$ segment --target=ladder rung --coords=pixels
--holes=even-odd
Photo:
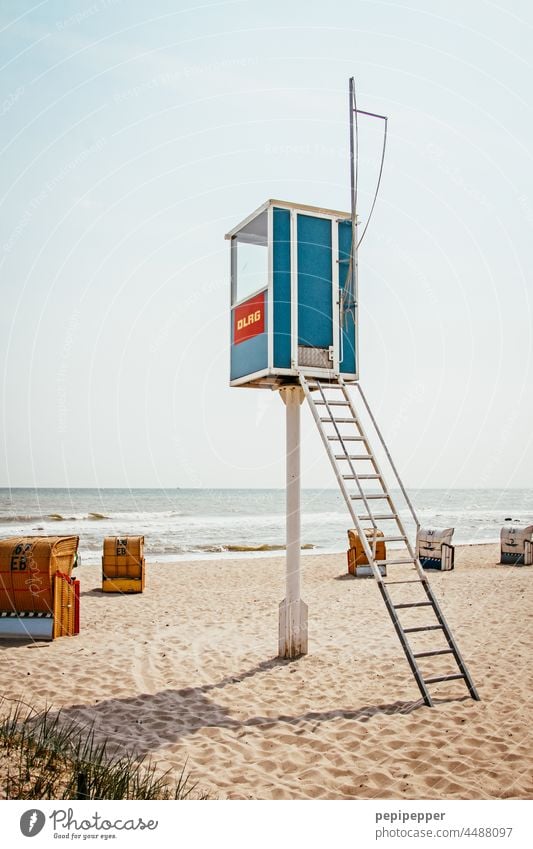
[[[372,516],[366,514],[364,515],[359,515],[358,517],[359,521],[363,521],[368,520],[368,521],[377,520],[397,520],[397,516],[394,514],[376,514]]]
[[[427,631],[443,629],[444,626],[439,624],[440,625],[419,626],[421,627],[405,628],[403,629],[404,633],[410,633]]]
[[[404,536],[382,536],[384,537],[379,537],[379,541],[388,542],[395,542],[406,541],[408,537]]]
[[[367,454],[361,455],[350,455],[345,454],[341,455],[335,455],[335,460],[373,460],[372,455]]]
[[[385,559],[383,560],[376,560],[376,565],[380,566],[385,565],[414,565],[413,559]],[[381,538],[377,537],[374,539],[379,543]],[[369,544],[374,541],[375,540],[369,540]]]
[[[425,679],[425,684],[431,684],[441,682],[462,679],[466,677],[461,673],[456,674],[451,674],[443,676],[439,676]]]
[[[342,406],[349,407],[350,405],[348,401],[332,400],[327,399],[325,400],[315,400],[315,404],[317,405],[338,406]]]
[[[321,417],[320,420],[321,422],[330,423],[355,423],[358,421],[354,418],[337,418],[333,419],[330,417]]]
[[[384,500],[388,500],[390,497],[388,493],[378,493],[366,494],[362,495],[352,495],[350,496],[352,500]],[[350,479],[350,476],[343,476],[344,479]],[[351,475],[352,479],[357,479],[357,476],[352,476]]]
[[[383,582],[385,586],[388,586],[394,584],[400,584],[417,583],[421,583],[423,582],[419,579],[411,579],[407,580],[393,581]]]
[[[361,480],[381,480],[381,475],[372,473],[373,474],[358,474],[357,477]]]
[[[355,441],[364,441],[364,437],[360,436],[328,435],[328,441],[341,441],[343,442],[348,441],[352,442]]]
[[[363,478],[368,479],[358,474],[356,475],[342,475],[343,480],[359,480]]]
[[[449,653],[453,653],[452,649],[443,649],[430,651],[420,652],[413,655],[416,659],[421,658],[434,656],[447,654]]]
[[[425,606],[432,606],[430,602],[417,602],[415,603],[403,603],[394,605],[392,606],[396,609],[413,608]]]

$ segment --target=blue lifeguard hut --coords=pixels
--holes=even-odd
[[[358,378],[356,302],[351,282],[352,219],[350,213],[278,200],[270,199],[225,235],[231,242],[231,386],[276,387],[298,380],[299,373],[327,381],[341,376],[348,382]]]

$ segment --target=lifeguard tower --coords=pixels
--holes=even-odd
[[[279,657],[292,657],[307,653],[308,611],[300,593],[300,405],[306,398],[369,564],[425,704],[433,706],[429,685],[462,679],[473,699],[480,699],[402,521],[360,415],[363,411],[418,529],[419,521],[359,383],[357,254],[360,243],[357,214],[357,119],[362,115],[383,121],[383,151],[373,210],[383,166],[387,128],[387,118],[357,109],[353,77],[349,90],[351,209],[350,213],[270,198],[225,235],[231,245],[231,349],[230,386],[278,390],[286,408],[286,483],[287,487],[286,594],[279,611]],[[437,655],[454,663],[454,669],[429,670],[428,665]],[[401,546],[396,553],[379,560],[385,542]],[[428,638],[440,635],[440,643],[428,645]],[[431,622],[416,619],[425,612]]]

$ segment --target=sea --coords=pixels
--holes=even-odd
[[[79,535],[82,564],[100,563],[103,538],[108,536],[144,535],[146,557],[163,561],[264,556],[284,549],[285,527],[285,491],[280,489],[105,489],[0,488],[0,533],[1,537],[41,535]],[[533,524],[533,489],[419,489],[407,491],[423,528],[455,528],[454,543],[497,542],[502,525],[511,523],[519,525]],[[307,489],[302,491],[302,545],[308,553],[342,552],[347,548],[347,529],[353,525],[340,493],[331,489]],[[399,506],[400,497],[397,504],[408,529],[413,532],[414,526],[407,506]]]

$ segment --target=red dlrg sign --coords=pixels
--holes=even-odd
[[[262,292],[234,309],[233,318],[233,343],[238,344],[264,332],[265,330],[265,293]]]

